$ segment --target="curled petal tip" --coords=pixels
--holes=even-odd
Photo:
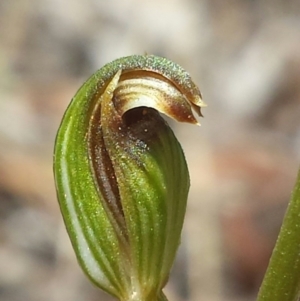
[[[203,100],[201,94],[199,96],[198,94],[195,98],[194,104],[200,107],[206,107],[207,105]]]
[[[196,112],[199,117],[203,117],[201,110],[201,108],[206,107],[207,105],[203,100],[201,94],[197,95],[196,95],[191,102],[191,106],[195,112]]]
[[[202,107],[207,107],[207,104],[202,100],[204,99],[200,99],[200,103],[199,106]]]

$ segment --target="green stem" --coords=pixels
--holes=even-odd
[[[300,285],[300,169],[298,175],[298,176],[287,211],[285,215],[281,229],[264,279],[258,295],[257,301],[295,301],[299,299]]]

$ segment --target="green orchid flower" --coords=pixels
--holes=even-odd
[[[121,58],[106,65],[92,76],[79,90],[66,111],[57,135],[54,156],[54,172],[58,198],[63,218],[74,249],[79,262],[86,275],[98,286],[121,301],[152,301],[167,300],[162,291],[167,281],[180,241],[190,183],[188,169],[182,148],[168,125],[159,113],[162,113],[178,121],[197,124],[193,111],[201,116],[200,108],[204,106],[199,89],[193,82],[189,74],[176,64],[166,59],[150,55]]]

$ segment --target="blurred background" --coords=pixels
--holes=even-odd
[[[65,109],[79,87],[87,78],[104,64],[122,56],[149,53],[167,57],[186,68],[199,85],[207,105],[200,127],[171,123],[183,146],[190,169],[192,184],[182,242],[170,281],[165,290],[171,301],[191,300],[196,301],[254,301],[267,265],[296,176],[300,160],[300,2],[296,0],[147,0],[143,1],[131,0],[71,0],[0,0],[0,301],[68,301],[97,300],[108,301],[113,299],[89,283],[78,266],[63,224],[56,198],[52,172],[52,157],[55,135]]]

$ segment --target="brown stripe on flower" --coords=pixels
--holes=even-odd
[[[120,80],[114,93],[114,103],[116,108],[120,115],[122,115],[129,110],[134,108],[143,106],[146,107],[151,107],[168,116],[178,121],[196,124],[198,123],[193,114],[192,107],[199,114],[201,114],[198,106],[193,103],[169,80],[158,74],[151,72],[140,72],[125,73],[126,76],[122,75]]]
[[[125,236],[127,240],[127,232],[123,210],[121,202],[119,190],[113,166],[110,158],[105,146],[103,136],[100,119],[101,111],[101,106],[99,105],[96,111],[95,109],[93,119],[91,119],[88,143],[89,143],[90,161],[92,169],[94,173],[94,177],[98,185],[99,193],[101,197],[100,199],[104,201],[104,207],[108,213],[109,217],[113,219],[111,223],[119,229],[121,236]]]

